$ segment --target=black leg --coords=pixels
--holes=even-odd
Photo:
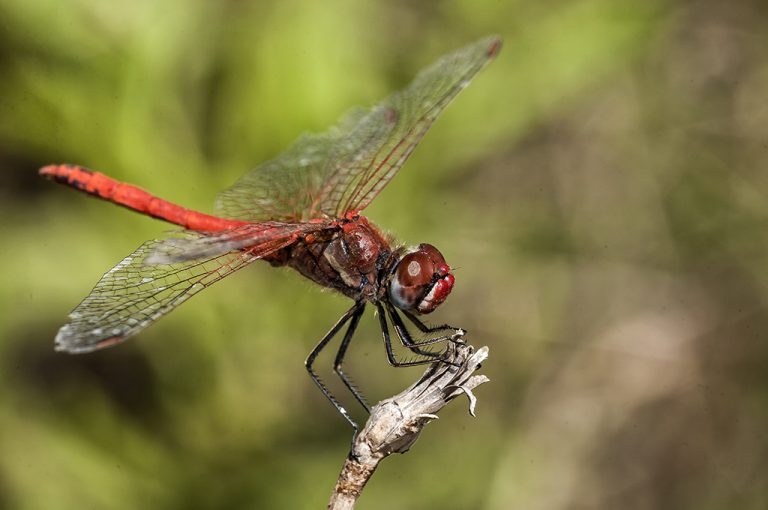
[[[384,308],[380,302],[376,302],[377,314],[379,318],[380,324],[382,330],[388,361],[392,366],[399,367],[407,367],[427,364],[435,362],[434,358],[408,361],[398,361],[395,356],[392,348],[388,325],[386,320],[386,316]]]
[[[422,346],[440,342],[445,338],[430,339],[420,342],[414,341],[398,313],[388,301],[385,305],[391,321],[397,335],[401,342],[401,344],[417,354],[435,358],[439,358],[440,354],[419,348]]]
[[[448,340],[452,340],[459,331],[464,331],[453,327],[444,325],[442,326],[431,328],[425,325],[409,312],[403,311],[410,320],[424,333],[449,330],[454,332],[450,335],[445,335],[420,341],[414,341],[410,333],[398,313],[398,311],[391,303],[387,302],[386,305],[392,321],[397,333],[400,338],[403,345],[415,352],[422,354],[430,351],[420,351],[418,347],[439,343]]]
[[[320,341],[310,353],[305,362],[306,368],[310,376],[315,383],[343,417],[351,424],[355,431],[359,431],[359,426],[350,416],[346,410],[336,399],[330,392],[314,371],[312,365],[319,354],[322,350],[339,331],[344,325],[348,321],[356,314],[359,313],[358,310],[364,308],[364,303],[360,302],[354,304],[337,322]]]
[[[335,372],[361,405],[370,413],[370,408],[362,395],[359,391],[352,383],[342,369],[343,360],[349,345],[356,329],[365,309],[365,304],[361,302],[359,307],[356,308],[351,318],[351,321],[339,348],[334,363],[334,370]]]
[[[430,333],[438,331],[443,331],[452,330],[455,332],[461,331],[465,332],[465,330],[458,328],[445,324],[438,326],[433,326],[431,327],[424,324],[420,319],[410,312],[406,310],[403,310],[403,314],[421,331],[425,333]],[[452,335],[445,339],[454,337]]]

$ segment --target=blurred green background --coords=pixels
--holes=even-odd
[[[351,430],[310,382],[302,363],[311,347],[349,305],[344,298],[319,291],[296,274],[259,263],[218,284],[121,347],[77,357],[52,352],[55,330],[103,273],[145,240],[162,236],[169,226],[39,179],[35,169],[50,162],[71,162],[91,167],[189,207],[211,212],[214,195],[254,165],[279,153],[304,131],[323,131],[351,106],[372,104],[404,85],[437,57],[493,32],[506,40],[501,54],[443,114],[404,169],[366,212],[371,219],[406,243],[433,242],[458,269],[456,290],[431,320],[467,327],[470,341],[492,350],[483,370],[493,381],[478,390],[478,418],[470,418],[462,399],[448,407],[408,454],[384,461],[361,498],[360,509],[534,509],[763,509],[768,507],[768,242],[768,9],[763,1],[450,1],[370,3],[350,0],[261,2],[41,0],[0,0],[0,458],[0,509],[199,509],[324,508],[346,453]],[[372,401],[393,395],[418,377],[422,371],[390,369],[370,311],[350,352],[349,372]],[[329,369],[333,357],[327,354],[317,365]]]

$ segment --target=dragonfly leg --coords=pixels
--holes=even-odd
[[[428,359],[424,359],[400,361],[395,356],[392,348],[390,335],[384,308],[380,302],[376,302],[376,306],[381,328],[382,330],[388,361],[392,366],[399,367],[406,367],[435,363],[434,354],[433,352]],[[438,358],[440,355],[436,355]]]
[[[315,383],[326,397],[343,417],[350,423],[357,433],[359,426],[351,417],[347,411],[330,392],[313,369],[314,362],[319,354],[325,347],[335,336],[339,331],[355,314],[359,313],[359,309],[362,308],[361,303],[355,303],[337,322],[318,343],[308,356],[305,362],[305,366],[310,376]]]
[[[390,314],[390,318],[403,345],[418,354],[428,356],[435,358],[442,359],[443,355],[438,353],[421,349],[420,347],[446,341],[455,341],[457,334],[464,335],[464,330],[445,325],[431,328],[425,325],[413,315],[405,311],[407,317],[424,333],[431,333],[437,331],[451,330],[455,332],[450,335],[445,335],[420,341],[414,341],[404,323],[394,307],[391,303],[387,302],[387,308]],[[454,365],[452,362],[447,361],[445,362]]]
[[[370,413],[370,407],[358,389],[352,383],[348,376],[343,372],[342,367],[346,352],[356,329],[365,309],[365,303],[361,301],[359,305],[355,310],[351,318],[350,323],[337,353],[334,363],[334,371],[362,406]]]
[[[454,335],[448,335],[443,339],[448,340],[453,339],[458,332],[467,333],[464,329],[445,324],[437,326],[427,326],[416,316],[407,310],[403,310],[404,315],[421,331],[425,333],[431,333],[439,331],[446,331],[450,330],[454,331]]]
[[[414,353],[435,358],[439,358],[440,354],[427,350],[421,349],[422,346],[434,344],[446,340],[445,336],[432,339],[428,339],[421,341],[415,341],[406,327],[402,319],[394,308],[390,303],[386,303],[386,307],[389,314],[390,320],[402,345],[406,347]]]

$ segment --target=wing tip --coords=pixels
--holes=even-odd
[[[503,42],[502,36],[494,35],[488,37],[488,43],[486,49],[486,56],[489,58],[493,58],[500,52]]]
[[[64,352],[72,354],[87,352],[89,351],[88,345],[78,344],[76,335],[72,334],[70,325],[68,324],[59,329],[54,341],[54,350],[57,352]]]
[[[63,352],[71,354],[78,354],[91,352],[118,344],[125,340],[128,337],[123,335],[117,335],[99,339],[95,341],[91,341],[85,335],[73,333],[71,330],[70,324],[61,327],[54,340],[54,350],[57,352]]]

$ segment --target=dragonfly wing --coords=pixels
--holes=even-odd
[[[88,352],[119,343],[141,331],[203,289],[256,260],[294,242],[295,238],[286,227],[281,235],[271,235],[260,238],[252,236],[247,248],[233,252],[232,240],[219,237],[220,245],[215,249],[216,243],[206,243],[207,252],[198,252],[194,258],[182,257],[179,253],[205,239],[205,235],[189,233],[186,240],[189,246],[154,240],[145,243],[104,275],[91,292],[69,315],[70,322],[61,328],[56,337],[56,349],[73,353]],[[174,246],[174,252],[168,246]]]
[[[180,237],[171,237],[158,242],[147,256],[144,263],[149,265],[168,264],[213,257],[235,251],[243,250],[253,253],[258,250],[262,256],[293,242],[304,235],[321,230],[329,226],[331,222],[293,223],[283,222],[264,222],[243,225],[223,232],[204,234],[193,231],[180,231]]]
[[[369,109],[358,108],[347,114],[339,124],[326,133],[302,136],[283,154],[249,172],[217,197],[216,212],[223,217],[254,222],[269,220],[296,221],[322,217],[341,217],[345,212],[362,210],[391,179],[403,164],[436,118],[451,100],[498,51],[501,41],[497,38],[486,38],[441,59],[420,73],[410,85]]]
[[[359,108],[348,112],[336,126],[324,133],[303,135],[278,157],[262,164],[240,178],[235,184],[218,195],[215,206],[216,214],[223,217],[252,222],[262,222],[270,220],[287,221],[298,221],[311,219],[320,216],[313,209],[318,200],[319,192],[332,177],[339,165],[344,164],[347,159],[353,159],[369,153],[386,137],[393,126],[385,121],[383,113]]]
[[[323,208],[330,209],[337,215],[352,211],[356,212],[364,209],[395,175],[405,162],[432,124],[450,102],[500,50],[501,40],[496,37],[488,37],[444,57],[419,73],[406,88],[392,95],[376,107],[388,115],[395,124],[388,135],[377,148],[371,160],[366,160],[364,166],[341,167],[338,172],[352,175],[344,179],[335,179],[344,183],[342,188],[323,192],[330,200]]]

